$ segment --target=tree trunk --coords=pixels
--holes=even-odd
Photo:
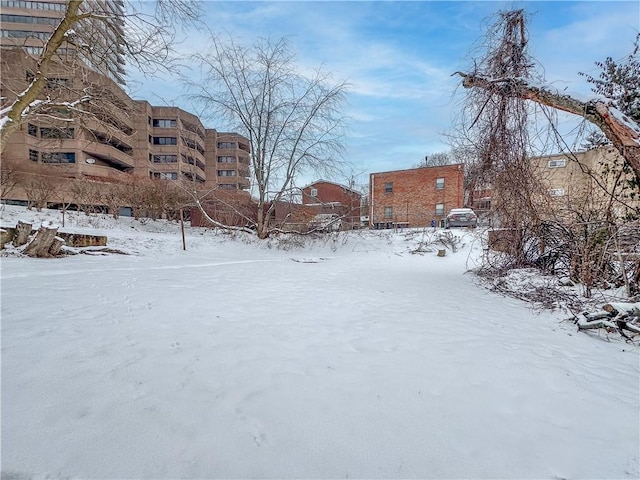
[[[531,86],[524,81],[513,78],[489,79],[477,75],[455,72],[464,78],[462,84],[464,88],[481,88],[497,95],[528,100],[560,110],[580,116],[597,126],[612,143],[632,169],[635,175],[637,185],[640,190],[640,129],[632,120],[624,121],[620,114],[616,115],[611,107],[602,101],[594,100],[583,102],[566,95],[551,92],[543,88]]]
[[[52,256],[56,256],[60,254],[62,248],[65,244],[65,240],[60,237],[56,236],[53,241],[51,246],[49,250],[49,254]]]
[[[47,258],[53,256],[50,252],[56,238],[58,228],[53,226],[43,224],[39,229],[35,237],[23,251],[24,254],[30,256]]]
[[[14,247],[21,246],[27,243],[28,238],[31,233],[32,229],[32,224],[23,222],[19,220],[17,223],[15,236],[13,240]]]

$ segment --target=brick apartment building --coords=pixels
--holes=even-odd
[[[302,204],[308,206],[313,207],[319,213],[334,213],[343,218],[343,223],[347,229],[356,228],[360,228],[360,219],[362,215],[361,209],[362,201],[362,194],[353,189],[337,183],[323,180],[319,180],[302,188]]]
[[[370,174],[370,189],[369,208],[370,224],[372,228],[423,227],[431,225],[431,221],[435,220],[438,224],[443,220],[450,209],[462,207],[464,199],[464,164],[455,164],[445,166],[423,167],[404,170],[374,173]]]
[[[111,79],[79,64],[72,68],[61,62],[53,65],[44,94],[59,102],[71,102],[79,97],[78,92],[85,92],[96,96],[82,108],[90,114],[77,115],[70,109],[61,108],[52,115],[32,115],[10,138],[2,154],[2,160],[29,174],[62,179],[67,187],[78,181],[114,182],[127,183],[137,179],[179,180],[197,183],[198,189],[231,191],[249,198],[249,141],[241,135],[205,128],[198,117],[177,107],[153,106],[147,102],[133,100]],[[25,88],[36,65],[36,59],[20,48],[2,47],[2,82],[0,95],[10,101]],[[19,187],[12,190],[10,197],[2,200],[13,202],[27,202],[28,195],[24,188]],[[68,200],[72,194],[64,194]]]
[[[145,100],[134,100],[122,89],[125,81],[122,17],[126,11],[122,0],[87,2],[93,12],[103,13],[111,19],[110,28],[104,28],[105,20],[98,23],[87,20],[77,25],[77,33],[91,36],[92,52],[80,51],[73,43],[63,43],[47,75],[47,83],[40,99],[59,104],[41,113],[34,112],[8,141],[2,153],[3,167],[21,171],[22,178],[54,182],[57,186],[56,197],[75,203],[72,185],[89,180],[101,185],[157,180],[170,180],[194,183],[196,189],[225,193],[225,202],[232,196],[249,199],[249,140],[243,136],[205,128],[198,117],[177,107],[151,105]],[[0,92],[2,107],[8,106],[23,91],[34,77],[38,60],[48,39],[65,14],[68,4],[66,0],[33,1],[29,0],[2,0],[1,34],[0,38],[2,74]],[[20,184],[1,200],[8,202],[27,202],[30,193]],[[84,96],[84,101],[71,106]],[[58,203],[51,198],[48,203]]]

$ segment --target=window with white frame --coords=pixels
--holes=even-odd
[[[440,190],[445,188],[445,178],[443,177],[436,179],[436,189]]]
[[[557,159],[555,160],[549,160],[548,163],[548,168],[561,168],[566,166],[566,159]]]
[[[317,197],[318,193],[318,190],[315,188],[311,188],[310,193],[311,196],[313,197]]]
[[[393,218],[393,207],[389,206],[390,207],[384,207],[384,218],[390,219],[388,218]]]
[[[565,189],[563,188],[553,188],[555,189],[550,189],[549,192],[550,196],[558,197],[559,196],[564,196],[565,194]]]
[[[385,193],[393,193],[393,182],[385,182],[384,186],[385,190]]]
[[[444,213],[444,205],[443,203],[439,203],[435,205],[435,214],[438,215],[443,215]]]

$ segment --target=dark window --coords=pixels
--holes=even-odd
[[[385,182],[385,187],[384,185],[385,191],[385,193],[392,193],[393,191],[393,182]]]
[[[41,159],[43,163],[54,163],[58,164],[69,163],[75,163],[75,152],[55,152],[53,153],[42,153]]]
[[[237,185],[235,184],[220,184],[219,187],[220,189],[227,190],[237,190]]]
[[[234,170],[218,170],[217,172],[217,176],[228,176],[226,177],[236,176],[236,171]]]
[[[40,134],[41,138],[50,139],[63,139],[68,138],[70,139],[74,138],[74,128],[56,128],[40,127]]]
[[[177,121],[174,119],[153,119],[153,127],[166,128],[172,128],[177,126]]]
[[[217,158],[217,162],[222,163],[235,163],[236,161],[236,157],[232,156],[218,156]]]
[[[177,163],[177,155],[163,155],[159,154],[161,155],[153,155],[153,163]]]
[[[52,17],[48,17],[28,16],[20,15],[0,14],[0,21],[4,22],[13,23],[39,24],[56,26],[60,23],[61,19]]]
[[[36,126],[32,124],[28,124],[28,134],[35,137],[37,136],[37,128]]]
[[[392,218],[393,216],[393,207],[384,207],[384,218]]]
[[[153,144],[156,145],[177,145],[177,138],[175,137],[153,137]]]
[[[54,89],[66,87],[69,87],[71,83],[71,80],[67,78],[57,78],[53,77],[55,78],[48,78],[46,84],[46,88],[50,89]]]
[[[38,162],[39,156],[39,152],[35,150],[30,149],[29,152],[29,158],[31,161]]]
[[[222,149],[231,149],[236,147],[236,143],[234,142],[218,142],[217,144],[217,148]]]
[[[177,180],[178,176],[179,175],[175,172],[153,172],[153,178],[157,179],[166,180]]]

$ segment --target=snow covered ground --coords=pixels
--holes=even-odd
[[[52,260],[11,257],[1,259],[2,343],[2,472],[6,479],[75,478],[127,479],[143,478],[637,478],[640,474],[640,372],[638,347],[579,333],[557,313],[536,313],[517,300],[500,297],[477,286],[472,275],[465,273],[481,250],[475,233],[456,231],[466,246],[441,258],[433,252],[409,253],[433,232],[354,232],[311,241],[304,247],[277,238],[266,242],[199,229],[187,229],[187,251],[183,251],[177,224],[67,215],[67,230],[108,234],[110,247],[128,250],[132,255],[78,255]],[[2,225],[13,224],[19,218],[61,221],[59,212],[30,212],[13,206],[2,211]]]

